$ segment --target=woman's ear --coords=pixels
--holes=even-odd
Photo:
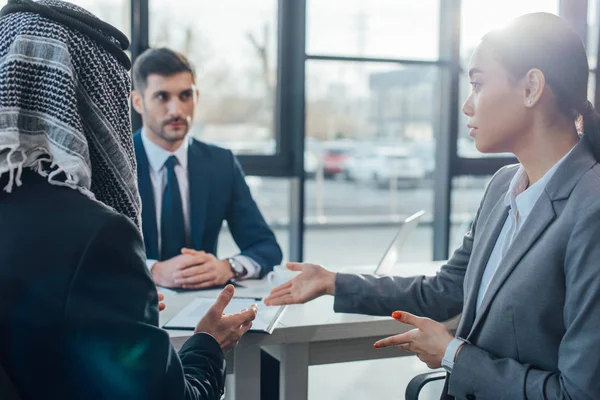
[[[544,75],[542,71],[538,69],[531,69],[524,78],[523,83],[523,99],[525,107],[531,108],[537,104],[541,98],[545,89],[546,84]]]

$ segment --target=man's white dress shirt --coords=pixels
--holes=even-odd
[[[178,163],[175,167],[175,171],[180,189],[186,234],[188,238],[191,236],[191,221],[189,179],[188,172],[188,157],[189,139],[184,140],[181,146],[173,152],[164,149],[153,142],[148,137],[142,128],[142,141],[148,160],[150,167],[150,177],[152,182],[155,205],[158,239],[158,248],[161,248],[161,214],[163,195],[167,182],[167,176],[165,163],[168,158],[173,155],[177,158]],[[260,273],[260,265],[250,258],[242,255],[231,257],[247,269],[247,274],[241,279],[258,277]],[[158,260],[148,259],[146,264],[150,270]]]

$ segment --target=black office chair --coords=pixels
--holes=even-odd
[[[419,400],[419,395],[421,391],[428,383],[436,381],[444,380],[446,376],[446,371],[436,371],[427,373],[420,374],[411,379],[407,387],[405,394],[405,400]]]

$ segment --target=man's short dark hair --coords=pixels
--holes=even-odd
[[[183,72],[190,72],[195,80],[195,72],[193,67],[184,55],[167,48],[160,48],[156,49],[149,49],[145,51],[137,57],[134,63],[132,73],[134,89],[142,94],[147,85],[147,79],[150,74],[157,74],[163,76],[171,76]]]

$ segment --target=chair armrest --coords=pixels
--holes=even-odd
[[[405,400],[418,400],[419,394],[425,385],[431,382],[445,379],[446,375],[446,371],[435,371],[418,375],[412,378],[407,387],[405,394]]]

